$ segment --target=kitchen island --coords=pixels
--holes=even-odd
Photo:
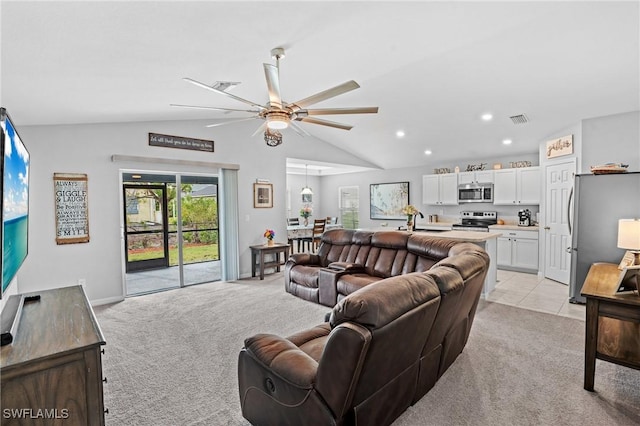
[[[465,242],[470,242],[478,245],[484,249],[489,256],[490,260],[489,268],[485,280],[483,288],[482,296],[486,298],[495,288],[497,281],[497,240],[502,234],[498,232],[485,232],[463,231],[452,230],[450,231],[438,231],[434,232],[426,231],[416,231],[421,234],[428,235],[438,238],[448,239]]]

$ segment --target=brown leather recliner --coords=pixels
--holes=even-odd
[[[437,313],[440,301],[440,292],[433,278],[424,273],[413,273],[387,279],[370,285],[348,296],[334,307],[329,322],[286,338],[268,334],[259,334],[245,340],[245,346],[240,353],[238,364],[240,398],[243,416],[255,425],[388,425],[410,406],[415,395],[420,365],[420,358]]]

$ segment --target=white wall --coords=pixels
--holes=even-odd
[[[616,163],[623,163],[629,165],[628,171],[640,171],[640,111],[582,120],[582,145],[580,163],[582,167],[582,173],[590,173],[590,167],[596,165],[609,162]]]
[[[286,235],[286,157],[293,157],[335,162],[338,158],[355,165],[371,165],[331,145],[312,137],[301,138],[293,132],[286,132],[284,143],[276,148],[267,147],[260,136],[249,138],[255,129],[255,123],[251,126],[232,125],[219,127],[214,130],[205,128],[207,121],[178,121],[79,125],[41,126],[17,126],[31,155],[29,254],[18,274],[18,292],[28,292],[77,284],[79,279],[85,279],[87,295],[94,304],[119,300],[123,298],[121,223],[119,169],[159,170],[175,172],[218,173],[215,168],[146,163],[113,163],[110,158],[113,154],[169,159],[239,164],[239,222],[240,276],[250,276],[250,245],[263,243],[264,228],[273,228],[279,236]],[[56,245],[52,175],[56,172],[88,174],[90,242],[82,244]],[[148,132],[215,140],[215,153],[209,153],[169,148],[149,147]],[[274,209],[253,209],[253,184],[256,179],[268,179],[274,186]]]

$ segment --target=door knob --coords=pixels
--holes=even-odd
[[[566,250],[566,252],[570,254],[572,250],[572,249],[571,247],[567,247]]]
[[[549,226],[545,226],[544,229],[546,230],[550,230],[550,227]]]

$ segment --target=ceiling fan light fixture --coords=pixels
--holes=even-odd
[[[268,128],[276,130],[286,129],[289,124],[289,118],[287,114],[278,112],[274,112],[267,115],[266,119]]]

